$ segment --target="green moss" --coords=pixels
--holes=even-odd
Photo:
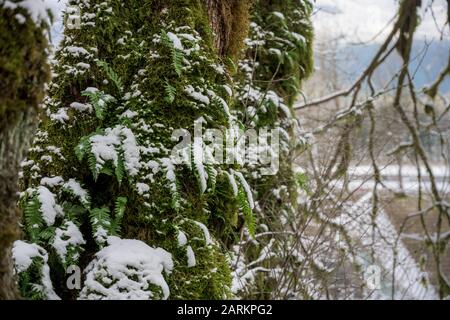
[[[18,119],[18,115],[30,108],[37,109],[38,104],[42,101],[44,94],[44,86],[49,78],[49,69],[47,63],[47,41],[43,33],[42,27],[36,26],[32,20],[28,18],[24,23],[20,23],[14,16],[19,13],[27,16],[23,9],[17,9],[15,10],[7,9],[2,6],[0,9],[0,41],[3,45],[0,48],[0,86],[2,89],[0,93],[0,130],[7,126],[13,126]]]

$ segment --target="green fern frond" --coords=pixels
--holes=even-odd
[[[125,169],[123,155],[124,154],[120,153],[118,158],[117,165],[115,168],[115,173],[117,180],[119,184],[120,185],[122,181],[125,174]]]
[[[81,161],[83,160],[88,151],[90,147],[89,136],[83,136],[80,140],[79,144],[75,147],[75,154],[78,160]]]
[[[127,198],[125,197],[119,197],[116,199],[114,211],[115,215],[113,219],[112,218],[111,229],[111,233],[115,235],[120,235],[121,229],[121,225],[122,221],[125,211],[127,202]]]
[[[122,91],[123,87],[121,78],[118,75],[108,64],[107,62],[100,60],[98,62],[97,60],[97,65],[105,72],[108,77],[115,85],[119,91]]]
[[[85,213],[89,210],[90,210],[90,201],[82,205],[82,206],[67,202],[62,203],[64,214],[65,212],[65,217],[70,220],[76,222],[79,218],[84,216]]]
[[[29,236],[31,241],[38,242],[42,228],[44,223],[40,209],[41,205],[38,199],[37,195],[34,195],[27,203],[24,209],[24,214],[26,225],[26,231]]]
[[[49,227],[42,231],[41,231],[39,235],[39,239],[47,243],[49,243],[53,241],[55,234],[56,228],[52,226],[53,227]]]
[[[87,157],[89,169],[90,169],[93,175],[95,181],[98,179],[99,171],[97,167],[97,160],[93,153],[91,152],[89,152]],[[91,146],[89,146],[90,151],[91,150]]]
[[[182,72],[183,64],[183,53],[179,50],[174,47],[173,43],[170,39],[164,29],[161,33],[161,42],[162,44],[170,49],[172,61],[172,65],[174,69],[178,76],[181,76]]]
[[[172,64],[174,68],[174,69],[178,76],[181,76],[182,72],[183,64],[183,55],[178,49],[172,48],[171,52],[172,56]]]
[[[110,212],[109,208],[105,207],[101,207],[103,208],[95,208],[90,210],[90,221],[92,226],[103,226],[103,227],[107,226],[109,227],[111,223],[110,222]]]
[[[83,90],[82,95],[88,97],[90,102],[93,106],[95,111],[96,117],[101,120],[105,119],[104,118],[104,114],[107,107],[107,103],[112,99],[107,98],[110,96],[105,95],[103,91],[98,91],[94,92],[88,91],[84,91]]]
[[[245,192],[242,187],[240,187],[238,192],[238,196],[237,199],[243,214],[244,220],[250,235],[253,237],[255,236],[255,218],[251,208],[248,201],[247,196]]]
[[[216,188],[217,178],[218,173],[217,172],[213,165],[209,164],[207,164],[206,167],[206,171],[208,175],[208,180],[210,184],[211,192],[214,193]]]
[[[103,246],[106,239],[98,237],[98,233],[100,229],[105,230],[103,231],[107,233],[106,236],[112,235],[110,232],[111,224],[110,210],[106,207],[96,208],[90,210],[89,213],[90,222],[92,229],[93,233],[92,235],[99,246]]]
[[[166,93],[165,100],[166,102],[172,104],[175,99],[176,89],[166,81],[165,92]]]

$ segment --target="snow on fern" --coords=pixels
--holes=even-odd
[[[119,125],[113,128],[107,128],[104,134],[98,134],[91,137],[90,139],[92,153],[95,157],[96,161],[96,168],[100,171],[104,166],[107,161],[112,161],[116,168],[119,164],[120,151],[123,151],[124,162],[124,166],[130,176],[136,176],[140,167],[140,153],[133,132],[128,128]]]
[[[180,50],[180,51],[184,50],[183,46],[180,40],[177,35],[171,32],[168,32],[167,35],[172,42],[174,48]]]
[[[207,227],[202,223],[197,221],[193,221],[193,223],[197,225],[202,231],[204,235],[205,241],[205,243],[208,247],[208,245],[213,244],[213,242],[209,231]]]
[[[64,181],[64,179],[60,176],[57,176],[53,177],[45,177],[41,179],[40,184],[43,186],[53,187],[61,185]]]
[[[253,198],[252,191],[246,180],[241,172],[234,172],[234,173],[238,178],[246,194],[249,205],[252,210],[255,206]]]
[[[187,238],[185,233],[181,231],[178,231],[177,239],[178,241],[178,245],[181,246],[185,246],[187,243]]]
[[[116,300],[131,299],[139,300],[160,299],[167,299],[170,294],[168,285],[164,278],[164,273],[169,274],[173,268],[173,263],[171,254],[160,248],[155,249],[138,240],[134,240],[120,239],[116,237],[108,237],[108,246],[97,252],[93,260],[88,266],[86,270],[86,281],[80,295],[80,299],[112,299]]]
[[[137,145],[136,139],[132,131],[128,128],[122,128],[122,135],[124,138],[122,142],[122,147],[124,155],[125,161],[125,168],[130,176],[134,176],[138,174],[140,166],[140,154],[139,149]]]
[[[65,188],[69,190],[76,196],[77,196],[82,204],[87,204],[90,202],[90,198],[88,192],[84,189],[81,186],[75,179],[70,179],[65,183],[63,184],[63,188]]]
[[[40,210],[42,214],[43,219],[48,226],[52,226],[54,223],[57,216],[64,215],[61,206],[56,203],[55,195],[51,192],[47,188],[43,186],[39,186],[37,189],[37,197],[39,201],[40,205]]]
[[[189,85],[185,87],[185,92],[192,98],[197,101],[206,105],[208,105],[210,104],[210,100],[208,96],[205,95],[198,90],[197,90],[191,85]]]
[[[50,269],[48,265],[48,254],[45,249],[36,244],[24,242],[24,241],[19,240],[14,242],[12,253],[15,271],[20,275],[22,273],[27,271],[33,264],[36,260],[40,260],[41,266],[40,274],[41,278],[39,283],[33,283],[34,290],[43,294],[44,297],[51,300],[58,300],[60,299],[54,290],[50,277]]]
[[[66,221],[64,225],[60,228],[56,228],[55,235],[52,245],[58,255],[63,263],[66,263],[66,257],[68,253],[68,248],[76,249],[78,247],[85,244],[85,241],[78,227],[71,221]],[[71,261],[76,261],[79,257],[79,252],[74,252]]]

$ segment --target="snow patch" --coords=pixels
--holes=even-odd
[[[184,50],[184,48],[182,44],[180,38],[179,40],[178,36],[171,32],[168,32],[167,34],[168,38],[172,41],[174,48],[180,50],[180,51]]]
[[[34,288],[40,291],[45,295],[47,299],[52,300],[61,300],[55,292],[53,288],[50,276],[50,269],[47,263],[48,261],[48,255],[45,249],[35,244],[31,244],[20,240],[14,242],[12,250],[12,255],[15,269],[17,273],[21,273],[27,271],[32,264],[34,259],[41,259],[43,263],[41,271],[41,275],[40,284],[34,284]]]
[[[54,223],[57,216],[62,216],[63,214],[62,208],[56,202],[55,195],[51,192],[44,186],[39,186],[37,190],[37,196],[39,201],[41,205],[40,209],[44,220],[47,226],[52,226]]]
[[[52,246],[64,264],[66,262],[67,248],[70,246],[74,246],[74,247],[85,244],[85,241],[78,227],[71,221],[66,221],[62,228],[57,228],[55,232],[55,237],[53,241]]]
[[[6,0],[3,4],[3,7],[9,9],[14,10],[18,8],[25,9],[30,18],[34,21],[34,23],[38,25],[43,22],[49,22],[50,18],[49,14],[52,8],[48,1],[44,0],[23,0],[19,2],[14,2]],[[19,23],[24,23],[23,19],[23,15],[22,18],[18,19]],[[57,15],[54,11],[52,15]],[[17,14],[16,17],[17,20]]]
[[[163,295],[162,298],[167,299],[170,294],[169,288],[163,276],[163,272],[170,273],[173,268],[173,262],[171,254],[160,248],[154,249],[143,242],[138,240],[121,239],[116,237],[108,237],[108,246],[97,252],[93,260],[88,266],[86,270],[86,278],[85,285],[80,294],[80,299],[105,299],[122,300],[126,299],[141,300],[147,300],[155,297],[155,292],[150,291],[149,286],[152,285],[159,287]]]
[[[187,263],[188,267],[194,267],[196,264],[196,260],[194,252],[191,246],[188,246],[187,249]]]

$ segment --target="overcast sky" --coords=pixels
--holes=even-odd
[[[316,31],[316,35],[318,39],[329,37],[337,37],[344,36],[346,42],[365,42],[370,40],[382,30],[386,31],[376,38],[376,41],[382,41],[384,35],[390,31],[390,28],[385,28],[395,15],[398,8],[398,0],[316,0],[315,7],[315,14],[313,20]],[[421,10],[422,22],[417,32],[418,37],[429,40],[438,39],[440,35],[430,10]],[[433,13],[440,27],[442,27],[447,18],[447,7],[446,0],[434,0]],[[450,40],[448,25],[445,29],[444,39]],[[425,5],[431,0],[423,0]]]
[[[319,40],[325,38],[343,36],[345,42],[365,42],[370,40],[382,30],[386,30],[381,34],[374,40],[379,42],[383,40],[383,36],[391,29],[385,27],[394,16],[398,7],[398,0],[315,0],[315,13],[313,19],[316,35]],[[440,38],[440,33],[431,14],[430,10],[426,11],[422,10],[422,22],[417,32],[418,37],[429,40]],[[446,0],[434,0],[433,11],[435,17],[441,27],[446,20],[447,10]],[[67,0],[45,0],[56,12],[61,12],[64,7]],[[54,27],[54,33],[58,34],[61,30],[61,24],[57,21]],[[448,26],[445,30],[444,38],[450,41],[450,34]],[[425,4],[431,0],[423,0]]]

